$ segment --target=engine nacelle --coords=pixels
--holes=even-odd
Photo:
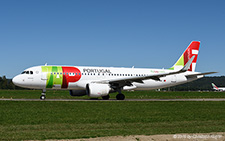
[[[86,91],[87,90],[71,90],[69,91],[71,96],[83,96],[87,94]]]
[[[86,90],[89,97],[100,97],[108,95],[111,89],[109,85],[107,84],[106,84],[90,83],[86,85]]]

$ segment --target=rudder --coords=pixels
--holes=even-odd
[[[190,44],[178,60],[173,66],[174,67],[169,68],[172,70],[178,70],[183,68],[188,61],[188,60],[192,58],[192,56],[196,56],[195,57],[189,69],[187,70],[190,71],[194,72],[195,71],[197,59],[199,51],[200,43],[200,41],[192,41]]]

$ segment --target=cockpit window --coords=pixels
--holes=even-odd
[[[33,75],[33,71],[24,71],[20,74],[29,74]]]

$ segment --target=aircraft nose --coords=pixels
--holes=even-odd
[[[18,75],[16,76],[12,79],[12,81],[13,83],[18,86],[20,83],[21,85],[21,80]]]

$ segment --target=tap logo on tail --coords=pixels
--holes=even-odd
[[[178,70],[184,67],[185,65],[188,61],[189,60],[193,57],[191,56],[195,56],[195,57],[189,69],[187,70],[190,71],[194,72],[195,71],[197,59],[199,51],[200,43],[199,41],[192,41],[191,43],[181,56],[178,60],[173,66],[174,67],[169,68],[172,70]]]

